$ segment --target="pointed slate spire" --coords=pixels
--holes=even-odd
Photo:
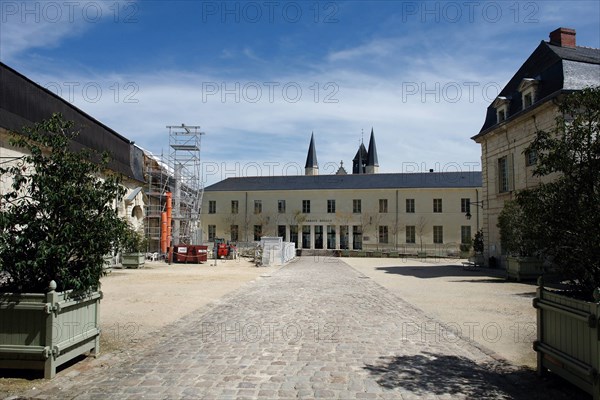
[[[352,174],[361,174],[365,173],[365,164],[368,157],[367,151],[362,141],[358,150],[353,160],[353,169]]]
[[[307,158],[305,166],[305,175],[318,175],[318,165],[316,151],[314,141],[314,133],[315,132],[311,133],[311,138],[308,151]]]
[[[373,128],[372,128],[369,142],[368,155],[366,173],[377,173],[379,165],[377,152]]]

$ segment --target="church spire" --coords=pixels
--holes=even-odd
[[[305,175],[318,175],[318,165],[316,151],[314,141],[314,132],[312,132],[305,166]]]
[[[369,142],[368,151],[368,155],[366,169],[366,173],[377,173],[379,166],[376,146],[375,141],[373,128],[372,128]]]

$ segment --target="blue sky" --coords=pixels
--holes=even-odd
[[[334,173],[342,159],[348,168],[364,133],[365,143],[372,127],[375,131],[381,172],[480,170],[480,147],[471,140],[483,124],[486,107],[541,40],[548,40],[549,32],[561,26],[577,29],[577,45],[600,48],[600,4],[595,1],[497,1],[493,2],[333,1],[105,1],[3,1],[0,5],[0,60],[56,93],[146,149],[158,154],[168,152],[168,125],[200,125],[204,131],[202,155],[207,184],[228,176],[257,175],[257,163],[263,174],[302,173],[311,132],[314,132],[321,174]]]

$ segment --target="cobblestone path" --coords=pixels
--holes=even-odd
[[[521,371],[497,361],[469,341],[454,336],[420,311],[337,259],[304,257],[249,284],[210,307],[191,314],[168,327],[152,345],[141,345],[136,354],[121,359],[113,357],[94,367],[74,374],[66,373],[26,395],[36,398],[87,399],[246,399],[316,398],[335,399],[494,398],[568,398],[568,394],[539,380],[530,372]]]

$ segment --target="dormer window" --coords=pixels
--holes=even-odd
[[[497,111],[497,116],[498,124],[506,119],[506,114],[504,109],[502,109]]]
[[[536,93],[539,82],[539,79],[529,78],[524,78],[519,85],[518,90],[522,96],[522,108],[523,110],[531,106],[536,100]]]
[[[500,123],[504,121],[508,118],[508,108],[510,103],[510,99],[506,97],[502,96],[498,96],[491,105],[496,109],[497,119],[497,123]]]

